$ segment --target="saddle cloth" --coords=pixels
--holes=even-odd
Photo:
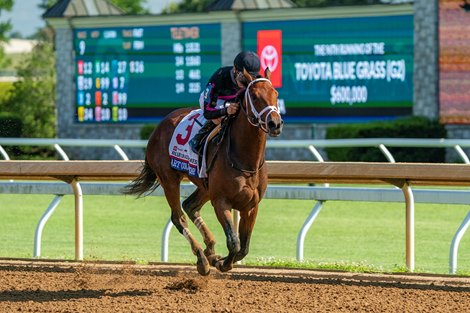
[[[189,141],[195,136],[206,121],[203,115],[203,109],[192,110],[187,116],[186,115],[176,127],[173,133],[169,148],[169,154],[171,161],[171,167],[174,169],[186,172],[191,176],[204,178],[207,177],[206,170],[205,154],[202,158],[201,164],[200,164],[198,155],[193,151],[189,145]],[[204,155],[206,149],[204,147]]]

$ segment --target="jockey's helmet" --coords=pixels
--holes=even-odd
[[[234,65],[237,71],[242,72],[243,72],[243,68],[245,68],[247,72],[251,75],[255,77],[259,74],[260,68],[260,62],[259,58],[257,54],[251,51],[242,51],[235,57],[234,61]]]

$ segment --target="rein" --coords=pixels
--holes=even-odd
[[[228,130],[228,143],[226,147],[226,154],[231,167],[235,169],[244,173],[252,174],[256,174],[265,164],[265,160],[264,157],[259,167],[258,168],[253,170],[243,169],[237,165],[236,164],[233,160],[231,156],[230,150],[231,140],[231,135],[230,137],[231,129],[231,124],[230,124],[226,127],[230,128]]]

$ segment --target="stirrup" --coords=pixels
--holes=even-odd
[[[202,156],[203,152],[204,142],[204,137],[199,140],[196,140],[197,134],[189,143],[189,145],[193,151],[195,153],[200,156]]]

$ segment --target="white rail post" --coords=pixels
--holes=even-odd
[[[390,152],[386,147],[384,144],[379,144],[379,148],[384,155],[390,163],[395,163],[395,160],[393,156]]]
[[[75,260],[83,260],[83,195],[81,187],[77,180],[73,179],[70,183],[74,193],[75,203]]]
[[[34,244],[33,257],[37,258],[40,257],[41,253],[41,245],[42,233],[45,225],[62,199],[63,195],[56,195],[56,196],[53,200],[40,219],[38,223],[36,228],[34,240]]]
[[[463,236],[467,230],[470,224],[470,210],[467,215],[454,235],[452,240],[450,249],[449,266],[449,274],[455,274],[457,270],[457,266],[458,252],[460,242]],[[465,164],[470,164],[470,160],[465,152],[461,147],[462,146],[458,145],[454,145],[454,148],[457,152]]]
[[[320,153],[319,152],[313,145],[309,145],[308,147],[309,149],[315,157],[319,162],[324,162],[324,160]]]
[[[464,220],[453,237],[450,249],[449,268],[449,273],[451,274],[455,274],[457,270],[457,255],[460,242],[463,236],[470,225],[470,211],[469,211],[466,216]]]
[[[1,145],[0,146],[0,153],[3,157],[5,160],[10,160],[10,159],[7,153]]]
[[[311,226],[317,217],[320,211],[321,211],[322,205],[324,201],[320,200],[318,200],[311,212],[305,221],[298,235],[297,240],[297,260],[301,263],[304,259],[304,244],[305,238]]]
[[[414,198],[413,193],[410,187],[406,181],[401,188],[404,194],[406,206],[406,264],[408,271],[413,272],[415,267],[415,246],[414,242],[415,237],[414,226],[414,215],[415,217],[414,208]]]
[[[65,152],[60,146],[59,144],[55,144],[53,145],[55,149],[58,153],[59,153],[63,160],[68,161],[69,161],[69,157],[68,156]]]
[[[113,146],[115,150],[116,150],[123,160],[128,161],[129,159],[127,155],[124,151],[119,145],[116,144]]]
[[[308,147],[309,149],[315,157],[319,162],[324,162],[324,160],[320,153],[319,152],[313,145],[309,145]],[[325,187],[329,187],[330,185],[329,183],[325,183],[324,185]]]
[[[454,145],[454,148],[457,152],[464,162],[466,164],[470,164],[470,161],[467,155],[463,149],[462,149],[460,145]]]
[[[162,237],[161,256],[161,261],[164,262],[168,262],[169,241],[170,232],[173,226],[173,224],[171,218],[169,218],[167,223],[164,228]]]

